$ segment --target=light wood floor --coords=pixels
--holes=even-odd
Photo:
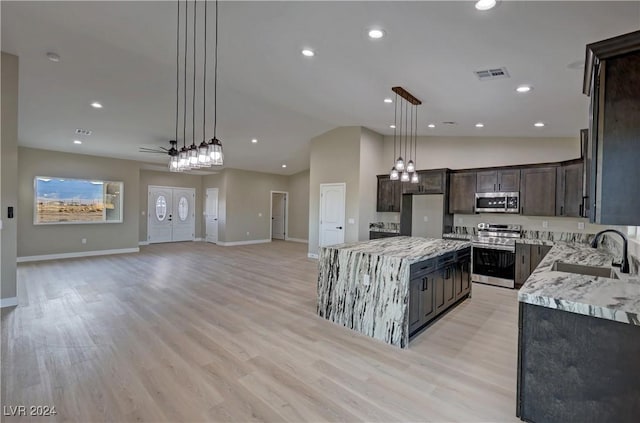
[[[147,246],[138,254],[19,264],[19,308],[2,311],[2,405],[54,405],[58,413],[54,418],[2,418],[6,421],[173,421],[177,422],[198,421],[383,421],[520,421],[515,418],[517,315],[516,291],[474,284],[472,297],[420,335],[405,351],[360,335],[315,316],[317,262],[306,258],[306,244],[278,242],[242,247],[220,247],[203,243],[184,243]]]

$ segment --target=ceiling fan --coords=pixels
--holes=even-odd
[[[138,151],[142,153],[158,153],[172,156],[174,153],[178,154],[177,145],[177,140],[170,140],[170,149],[161,146],[156,148],[152,148],[140,146]]]

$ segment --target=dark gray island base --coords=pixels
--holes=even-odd
[[[387,343],[406,349],[410,339],[447,310],[471,294],[470,269],[470,242],[400,236],[396,237],[325,247],[320,250],[319,264],[317,313],[321,317]]]

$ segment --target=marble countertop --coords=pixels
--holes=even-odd
[[[618,273],[619,279],[589,276],[551,270],[556,261],[568,263],[611,268],[612,256],[605,252],[592,248],[587,244],[556,242],[554,246],[527,280],[518,293],[519,302],[522,302],[605,319],[636,325],[640,325],[640,276],[631,276]]]
[[[405,260],[410,264],[433,258],[446,253],[463,249],[471,246],[471,242],[442,239],[436,239],[416,237],[398,236],[399,237],[387,238],[336,245],[322,248],[337,249],[357,253],[363,253],[380,256],[399,258]]]
[[[525,238],[515,239],[516,243],[535,245],[543,245],[552,246],[556,244],[553,241],[541,239]],[[475,235],[469,234],[447,233],[442,235],[443,239],[466,240],[472,240]]]

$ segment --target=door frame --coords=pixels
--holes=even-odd
[[[218,217],[216,221],[218,226],[217,231],[217,237],[215,244],[217,245],[219,241],[219,187],[207,187],[204,192],[205,196],[203,203],[203,209],[204,223],[203,221],[204,227],[204,242],[208,242],[207,223],[207,200],[208,194],[210,190],[216,190],[218,199],[216,203],[217,205],[217,209],[216,213]]]
[[[151,189],[154,188],[167,189],[171,190],[176,189],[184,189],[193,190],[194,194],[194,236],[192,242],[198,239],[195,235],[196,220],[198,216],[195,209],[196,201],[197,189],[194,187],[165,186],[157,185],[153,185],[149,184],[147,187],[147,214],[146,218],[147,222],[147,242],[149,242],[149,236],[150,216],[148,215],[149,205],[149,194]],[[167,241],[170,242],[189,242],[187,241]]]
[[[270,242],[274,239],[272,238],[273,222],[273,194],[285,194],[285,209],[284,226],[285,234],[284,239],[285,241],[289,239],[288,222],[289,224],[289,195],[288,191],[284,191],[270,190],[270,206],[269,211],[270,209],[269,230],[269,234],[270,234],[269,238]]]
[[[318,226],[318,247],[322,239],[322,226],[321,222],[322,214],[322,188],[332,186],[339,186],[343,187],[343,194],[344,214],[345,212],[344,221],[345,222],[344,229],[344,233],[343,242],[346,242],[347,218],[346,209],[347,211],[346,196],[346,182],[342,182],[338,183],[321,183],[319,191],[319,203]]]

